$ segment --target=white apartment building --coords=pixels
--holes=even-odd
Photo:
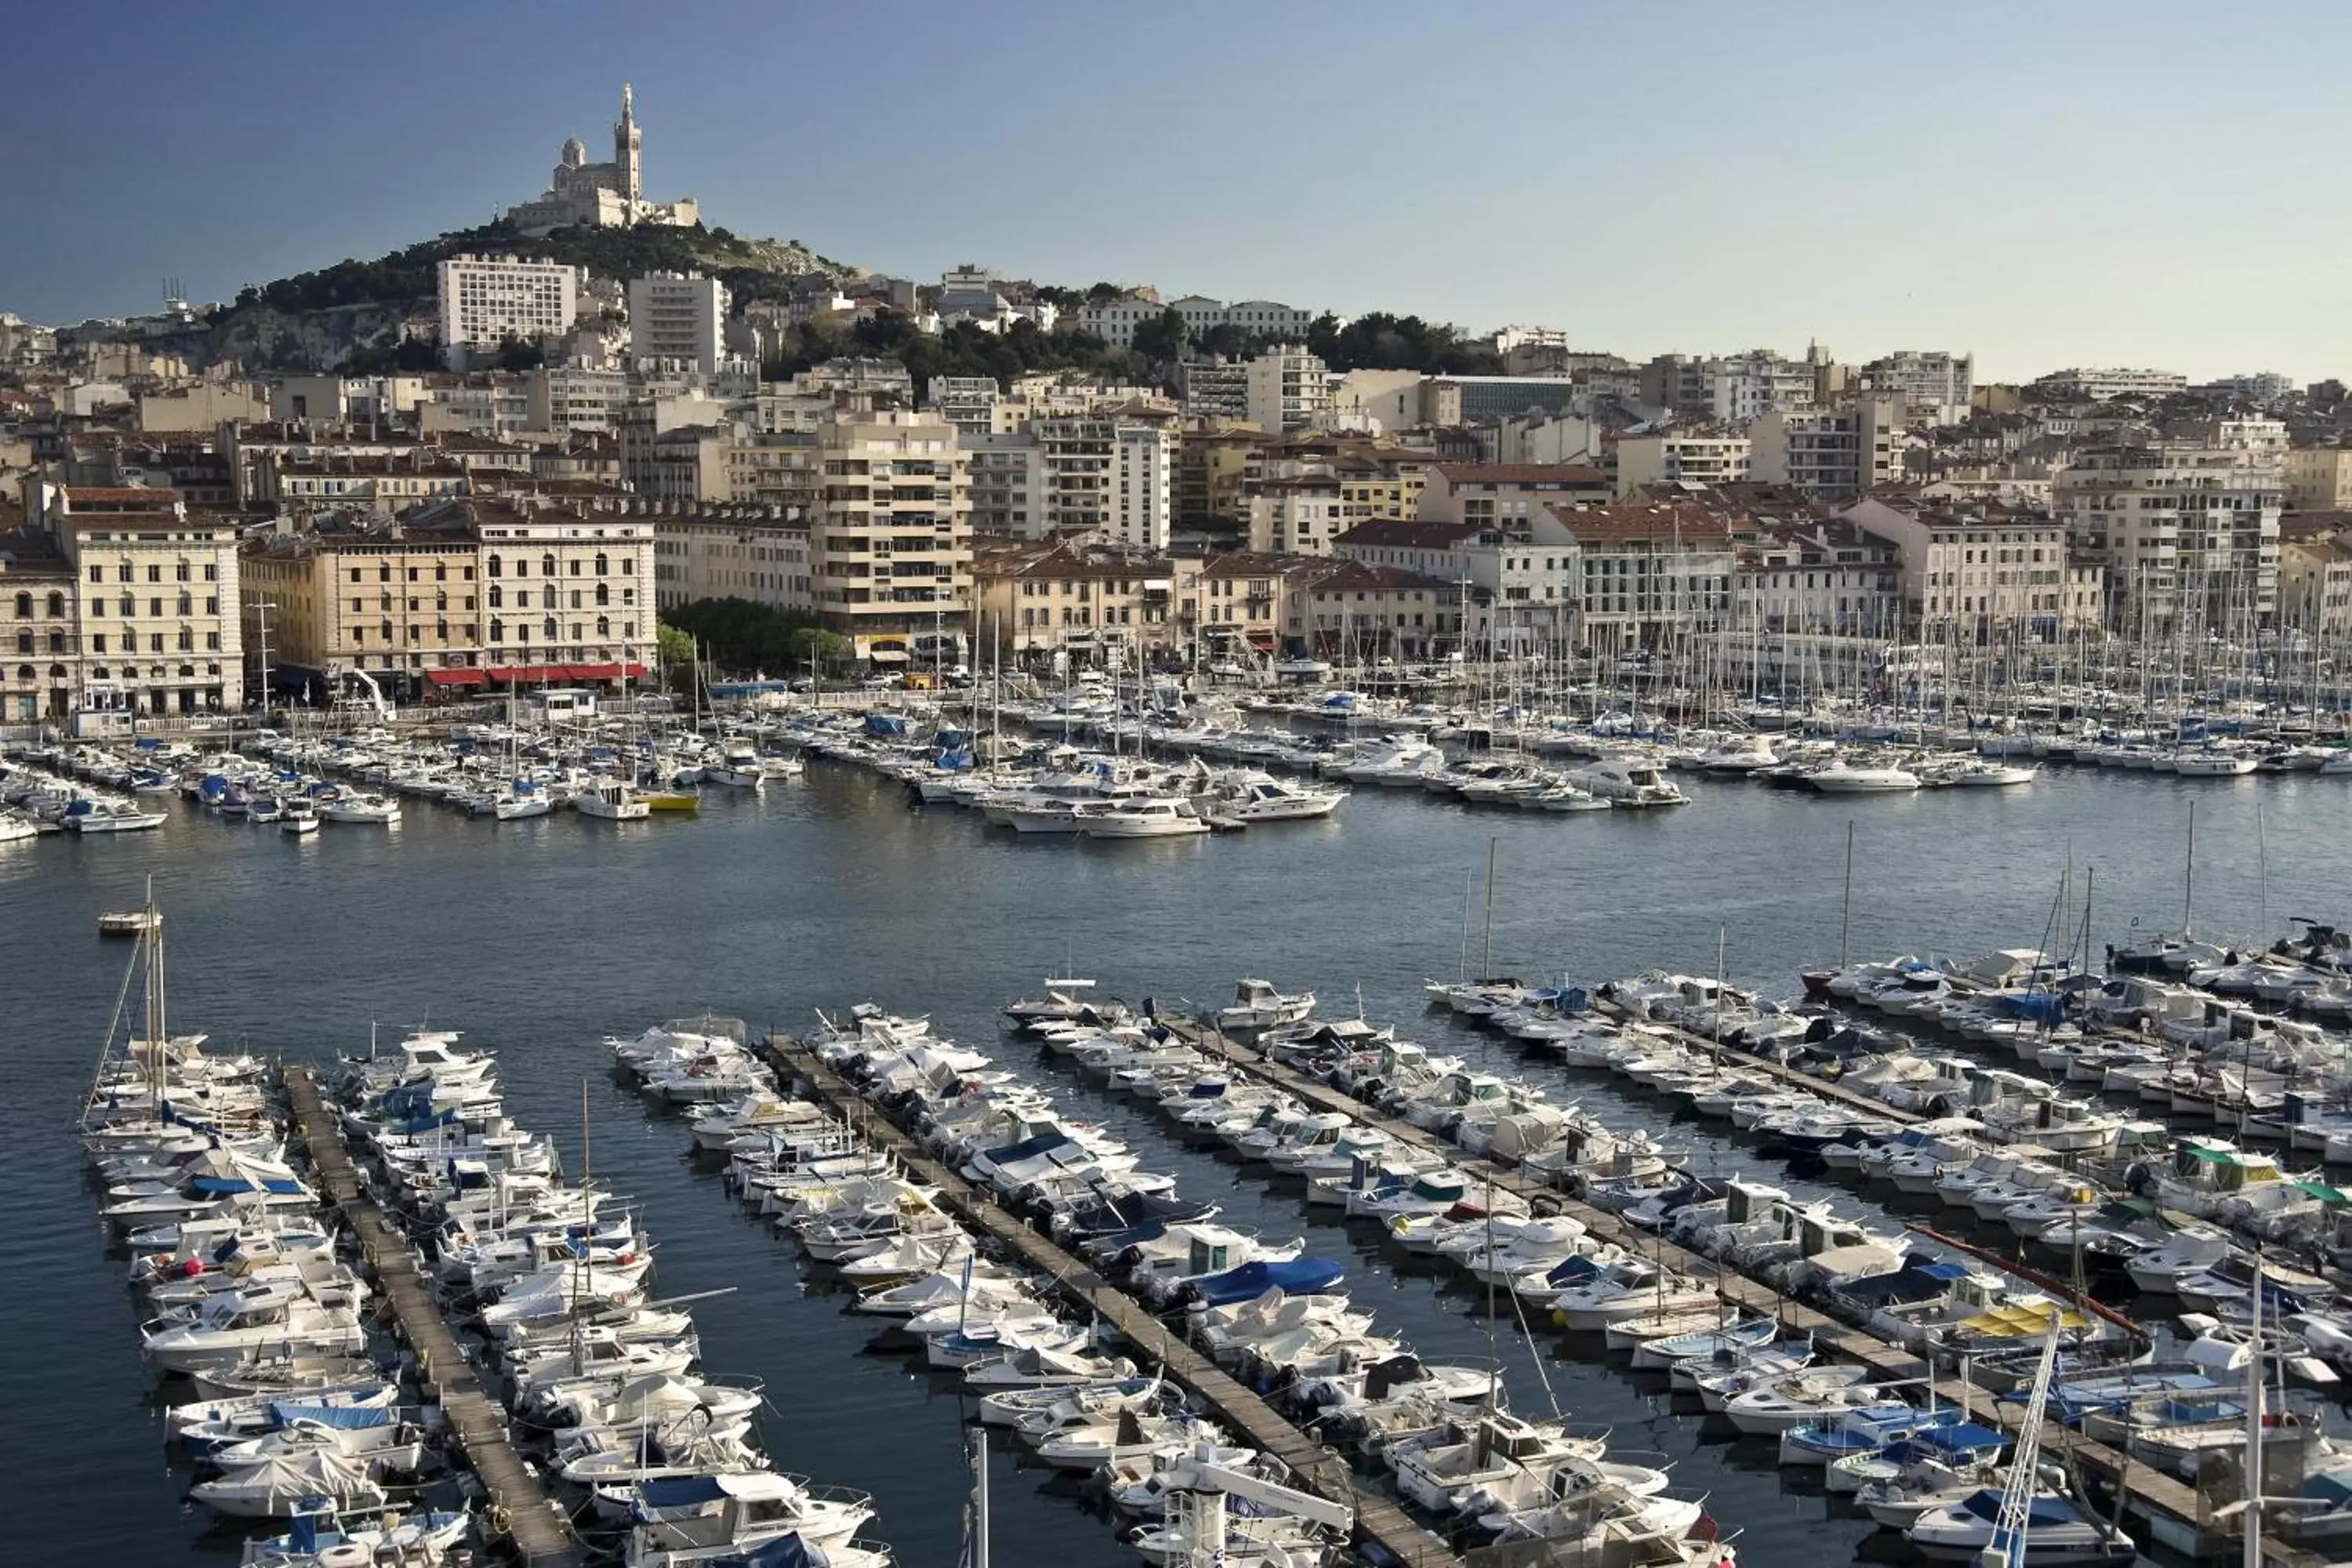
[[[1323,360],[1302,347],[1292,345],[1273,350],[1248,361],[1245,401],[1246,419],[1272,435],[1316,425],[1329,408],[1329,375]]]
[[[452,369],[464,369],[470,354],[493,353],[509,339],[526,342],[567,332],[573,324],[583,279],[579,268],[554,262],[463,255],[441,261],[438,270],[439,334],[445,356]]]
[[[1079,324],[1114,346],[1132,347],[1135,329],[1146,321],[1157,320],[1171,309],[1182,319],[1194,341],[1214,329],[1228,326],[1255,336],[1287,340],[1302,339],[1315,318],[1315,312],[1272,300],[1254,300],[1227,303],[1197,294],[1165,302],[1149,293],[1131,293],[1079,308]]]
[[[1532,518],[1507,526],[1393,519],[1360,522],[1339,538],[1334,553],[1367,564],[1402,568],[1460,589],[1473,646],[1530,648],[1565,644],[1574,637],[1582,572],[1580,553],[1567,526],[1548,510],[1539,510]]]
[[[1289,476],[1264,479],[1252,485],[1243,501],[1248,551],[1262,554],[1327,555],[1333,552],[1335,542],[1349,527],[1340,479],[1329,472],[1304,472]]]
[[[2110,621],[2121,627],[2187,624],[2225,633],[2276,612],[2280,518],[2285,506],[2281,452],[2264,444],[2216,445],[2243,421],[2210,426],[2208,437],[2085,448],[2054,477],[2054,507],[2082,557],[2105,567]]]
[[[1863,366],[1863,374],[1870,390],[1899,393],[1905,400],[1907,417],[1914,422],[1944,425],[1962,423],[1969,416],[1974,389],[1972,355],[1939,352],[1897,351]]]
[[[2187,390],[2189,378],[2183,374],[2147,369],[2110,368],[2072,368],[2053,372],[2037,379],[2034,384],[2048,391],[2098,401],[2122,397],[2158,399]]]
[[[1749,479],[1753,448],[1748,436],[1709,426],[1670,427],[1626,432],[1614,441],[1616,493],[1621,499],[1643,487],[1657,484],[1688,484],[1717,487]]]
[[[1769,633],[1892,637],[1903,625],[1899,548],[1893,541],[1869,533],[1853,522],[1841,519],[1767,536],[1743,552],[1732,605],[1732,624]]]
[[[1042,501],[1034,531],[1013,529],[1018,536],[1034,538],[1098,532],[1119,543],[1156,551],[1165,548],[1173,521],[1171,491],[1176,452],[1172,416],[1157,410],[1133,407],[1032,420],[1029,433],[1040,456],[1037,476]]]
[[[1129,293],[1098,302],[1090,300],[1079,308],[1078,318],[1081,329],[1102,338],[1109,346],[1132,348],[1136,328],[1145,321],[1159,319],[1169,307],[1154,296],[1141,293]]]
[[[1731,531],[1722,517],[1694,506],[1626,505],[1562,505],[1550,510],[1575,552],[1578,584],[1574,599],[1574,641],[1604,658],[1643,647],[1653,648],[1725,626],[1731,610],[1738,554]]]
[[[655,272],[631,280],[627,288],[632,361],[689,366],[706,375],[715,374],[724,352],[724,327],[729,307],[728,290],[719,280],[693,273]]]
[[[1917,626],[1949,628],[1959,639],[1983,641],[2012,631],[2044,641],[2100,625],[2103,574],[2095,563],[2071,562],[2067,526],[2056,519],[2037,513],[1990,507],[1953,508],[1864,499],[1840,514],[1842,521],[1896,547],[1905,613]]]
[[[925,405],[965,435],[985,435],[993,428],[993,410],[1002,392],[993,376],[933,376],[930,381]]]
[[[1773,410],[1758,420],[1751,430],[1750,476],[1757,481],[1788,485],[1813,497],[1844,500],[1902,479],[1907,444],[1904,400],[1900,394],[1873,394],[1843,409],[1790,413]]]
[[[1173,481],[1178,447],[1172,416],[1125,417],[1116,423],[1110,535],[1123,545],[1156,552],[1167,549],[1173,523]]]

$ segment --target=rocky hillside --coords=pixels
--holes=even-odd
[[[572,263],[596,276],[622,279],[654,270],[697,270],[727,281],[739,311],[751,300],[784,295],[800,279],[823,276],[844,281],[862,276],[864,269],[830,260],[794,240],[745,239],[715,228],[572,229],[540,238],[522,238],[501,224],[443,236],[370,261],[352,259],[247,289],[178,341],[154,346],[184,354],[198,365],[230,363],[253,372],[374,368],[430,359],[438,261],[461,253],[490,251]]]

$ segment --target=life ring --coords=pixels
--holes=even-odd
[[[512,1521],[508,1510],[501,1505],[493,1504],[485,1516],[494,1534],[501,1536],[510,1536]]]
[[[346,1541],[334,1543],[320,1550],[312,1559],[319,1568],[369,1568],[375,1558],[371,1548],[358,1542]]]

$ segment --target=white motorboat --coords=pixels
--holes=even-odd
[[[2010,1559],[2016,1568],[2058,1568],[2073,1564],[2109,1564],[2123,1568],[2136,1560],[2138,1549],[2131,1538],[2062,1494],[2044,1492],[2034,1497],[2027,1511],[2022,1549]],[[1959,1502],[1920,1513],[1906,1532],[1910,1544],[1923,1555],[1937,1562],[1976,1563],[1992,1543],[2007,1494],[2001,1489],[1986,1487]]]
[[[1237,983],[1234,1002],[1216,1013],[1216,1023],[1221,1029],[1263,1030],[1297,1022],[1311,1014],[1316,999],[1313,992],[1287,994],[1280,993],[1272,984],[1262,979],[1244,978]]]
[[[328,800],[320,808],[320,815],[327,822],[338,824],[390,826],[398,824],[402,818],[402,809],[397,800],[389,796],[362,794],[344,794]]]
[[[1815,790],[1827,794],[1885,793],[1913,791],[1922,787],[1920,775],[1900,767],[1861,765],[1841,761],[1804,775],[1806,782]]]
[[[319,809],[306,797],[289,804],[278,825],[281,833],[290,836],[306,836],[317,833],[322,824]]]
[[[1191,802],[1170,796],[1146,796],[1081,805],[1075,808],[1078,834],[1088,838],[1137,838],[1191,836],[1210,832],[1209,825],[1195,813]]]
[[[1621,755],[1606,757],[1584,768],[1570,771],[1568,781],[1620,808],[1645,809],[1687,804],[1689,797],[1666,777],[1662,765],[1639,756]]]
[[[645,819],[652,814],[649,802],[636,796],[627,784],[616,779],[598,777],[575,797],[574,807],[583,816],[614,821]]]
[[[168,817],[165,812],[148,812],[131,802],[78,799],[69,804],[59,821],[68,830],[85,835],[89,834],[147,830],[160,827]]]

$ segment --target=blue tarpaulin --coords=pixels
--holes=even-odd
[[[273,1417],[283,1426],[300,1421],[341,1430],[363,1430],[393,1425],[397,1414],[388,1407],[305,1405],[281,1401],[271,1403]]]
[[[1327,1289],[1345,1278],[1344,1265],[1321,1259],[1304,1258],[1286,1262],[1255,1261],[1196,1282],[1191,1288],[1192,1295],[1201,1305],[1213,1307],[1253,1300],[1273,1288],[1293,1294],[1308,1294]]]

